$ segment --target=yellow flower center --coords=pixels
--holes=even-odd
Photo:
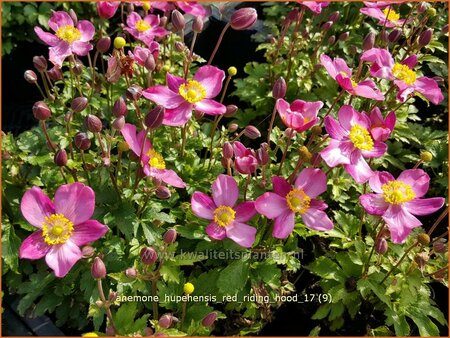
[[[368,151],[372,150],[374,145],[373,140],[369,133],[366,129],[361,126],[357,124],[355,124],[351,129],[349,135],[350,140],[351,140],[355,147],[361,150],[365,150]]]
[[[53,214],[46,217],[42,225],[42,235],[46,244],[53,245],[62,244],[66,242],[71,236],[73,231],[73,223],[67,219],[64,215],[60,214]]]
[[[206,91],[204,87],[198,82],[194,80],[189,80],[186,84],[182,84],[179,88],[179,93],[184,99],[190,103],[194,103],[198,102],[202,100],[206,97]]]
[[[145,21],[143,20],[138,20],[135,25],[135,29],[140,32],[144,32],[150,29],[151,27],[151,25]]]
[[[164,159],[161,154],[160,154],[153,149],[150,149],[147,153],[147,154],[149,157],[149,159],[148,164],[152,167],[158,169],[164,169],[166,168]]]
[[[400,15],[391,8],[387,8],[383,10],[383,12],[385,15],[388,21],[396,21],[400,19]]]
[[[214,222],[218,225],[224,227],[228,226],[228,225],[234,221],[235,217],[235,212],[231,207],[222,205],[215,209],[214,214]]]
[[[382,185],[383,195],[385,201],[391,204],[401,204],[409,201],[415,198],[415,194],[413,191],[411,186],[400,181],[392,181]]]
[[[66,25],[59,27],[57,31],[56,32],[56,36],[60,39],[65,41],[69,43],[73,43],[75,41],[79,40],[81,37],[81,33],[78,29],[73,26],[69,25]]]
[[[305,213],[309,208],[311,199],[302,189],[300,189],[295,188],[289,192],[286,196],[286,200],[289,207],[293,212],[298,212],[301,214]]]
[[[412,85],[416,80],[417,76],[415,72],[406,65],[400,64],[401,63],[397,63],[393,66],[392,70],[392,74],[398,79],[404,82],[408,85]]]

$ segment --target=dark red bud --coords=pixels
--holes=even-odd
[[[230,125],[229,123],[228,130],[228,131],[233,133],[234,132],[238,129],[239,126],[235,123],[231,123]]]
[[[56,152],[54,157],[54,161],[56,165],[62,167],[66,165],[68,160],[67,153],[64,149],[61,149]]]
[[[54,67],[50,69],[47,73],[52,81],[55,81],[62,80],[63,76],[61,70],[58,66],[54,66]]]
[[[362,46],[364,51],[366,51],[373,48],[375,44],[375,40],[376,36],[375,33],[371,32],[367,34],[364,39],[363,42]]]
[[[431,41],[433,33],[433,30],[430,28],[428,28],[420,34],[418,41],[419,46],[422,47],[427,46]]]
[[[389,33],[388,38],[389,42],[393,43],[397,42],[400,38],[402,34],[402,30],[398,29],[395,29],[390,32],[392,33]]]
[[[203,31],[203,21],[201,17],[197,16],[196,16],[192,25],[192,30],[197,33],[199,33]]]
[[[125,117],[123,116],[119,116],[121,117],[117,117],[113,122],[112,125],[111,125],[113,129],[120,131],[124,127],[125,123]]]
[[[165,113],[165,108],[162,106],[158,105],[150,111],[145,117],[144,122],[147,127],[151,129],[155,129],[162,125]]]
[[[108,336],[115,336],[116,334],[115,330],[114,329],[112,326],[107,326],[105,331],[105,335]]]
[[[112,110],[112,112],[115,117],[126,116],[127,116],[128,112],[126,103],[124,98],[121,96],[115,101]]]
[[[85,119],[85,125],[88,130],[94,133],[99,133],[102,129],[102,123],[100,119],[97,116],[89,114]]]
[[[231,117],[235,115],[238,109],[239,108],[235,105],[231,104],[226,106],[226,114],[225,112],[224,117]]]
[[[350,33],[347,31],[348,32],[344,32],[339,35],[338,39],[341,41],[346,41],[349,37]]]
[[[388,248],[388,244],[385,238],[382,237],[378,239],[375,245],[376,245],[375,250],[378,254],[384,255],[387,252]]]
[[[128,278],[133,278],[133,279],[137,277],[137,270],[133,267],[126,269],[125,274]]]
[[[251,28],[255,23],[257,19],[257,11],[253,8],[241,8],[234,12],[232,16],[231,17],[230,23],[232,28],[236,30],[243,30]]]
[[[163,241],[167,244],[171,244],[175,242],[177,237],[177,233],[175,229],[169,229],[163,236]]]
[[[260,147],[262,148],[257,149],[256,152],[256,158],[258,162],[258,164],[263,165],[267,164],[269,161],[269,155],[267,149]]]
[[[321,28],[323,31],[327,31],[331,28],[334,23],[333,21],[328,21],[324,23],[321,27]]]
[[[38,101],[33,105],[32,109],[34,117],[39,120],[44,120],[48,119],[51,115],[51,112],[49,108],[46,103],[42,101]]]
[[[334,11],[336,12],[333,12],[329,15],[328,20],[329,21],[333,22],[334,23],[338,21],[340,16],[340,12],[338,11]]]
[[[26,70],[24,73],[24,78],[28,83],[33,84],[37,83],[37,76],[35,72],[31,70]]]
[[[34,56],[33,59],[33,63],[35,68],[40,72],[46,71],[48,66],[47,59],[43,56]]]
[[[160,199],[168,199],[171,197],[171,193],[169,189],[165,186],[160,186],[156,189],[155,193],[156,197]]]
[[[161,316],[158,322],[159,326],[166,329],[170,327],[173,323],[178,321],[178,319],[170,314],[163,314],[165,315]]]
[[[217,318],[217,313],[215,312],[211,312],[202,319],[202,322],[201,322],[204,327],[209,327],[213,325]]]
[[[145,247],[141,249],[140,255],[142,263],[146,265],[151,265],[155,263],[157,259],[157,252],[151,247]]]
[[[91,142],[86,133],[82,132],[80,132],[75,135],[74,140],[75,144],[77,148],[84,151],[89,149],[91,145]]]
[[[142,95],[142,89],[140,86],[136,85],[133,85],[126,90],[126,95],[129,100],[137,101]]]
[[[73,99],[71,103],[71,109],[76,113],[83,111],[87,106],[88,103],[88,99],[85,97],[80,96]]]
[[[255,139],[260,137],[261,135],[260,131],[254,126],[253,125],[249,125],[245,127],[244,131],[244,135],[251,139]]]
[[[88,245],[87,245],[83,247],[81,251],[82,253],[82,257],[84,258],[88,258],[93,256],[95,252],[95,250],[92,246]]]
[[[111,45],[111,38],[109,37],[103,37],[99,39],[96,44],[96,49],[101,53],[105,53],[110,49]]]
[[[145,65],[144,65],[147,70],[151,71],[155,70],[156,66],[156,64],[154,56],[151,54],[149,54],[145,62]]]
[[[287,88],[286,82],[283,77],[281,77],[277,79],[273,87],[272,92],[273,97],[277,99],[282,98],[284,98],[286,94]]]
[[[172,11],[171,17],[171,21],[175,32],[177,32],[183,30],[185,27],[185,19],[181,12],[175,9],[175,10]]]
[[[231,159],[233,156],[234,152],[233,147],[230,142],[225,142],[222,147],[223,157],[227,159]]]
[[[336,37],[333,35],[329,37],[328,42],[329,45],[333,45],[336,41]]]

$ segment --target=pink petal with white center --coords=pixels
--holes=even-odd
[[[257,229],[242,222],[235,221],[225,228],[227,237],[231,239],[239,245],[243,247],[248,248],[252,246],[255,241]]]
[[[234,208],[235,213],[236,211],[235,220],[238,222],[246,222],[250,220],[257,212],[255,208],[255,202],[253,201],[247,201],[240,204]]]
[[[257,198],[255,202],[255,207],[258,213],[270,219],[273,219],[278,217],[284,213],[290,211],[285,197],[282,197],[275,193],[267,192]]]
[[[71,46],[72,52],[77,55],[81,56],[85,56],[93,49],[93,45],[87,42],[77,41],[75,41]]]
[[[56,35],[46,32],[45,32],[39,27],[34,27],[34,30],[38,37],[45,43],[50,46],[56,46],[60,41],[60,40]]]
[[[237,184],[234,178],[230,176],[221,174],[217,178],[212,185],[212,196],[214,201],[217,206],[226,206],[233,207],[236,203],[239,196],[239,192]]]
[[[67,184],[60,186],[57,190],[54,197],[55,213],[62,214],[75,225],[82,223],[90,219],[93,214],[95,206],[95,193],[91,188],[79,182],[74,182],[76,183]]]
[[[293,230],[295,225],[295,213],[288,209],[281,214],[277,217],[275,218],[272,236],[279,239],[284,239],[288,237]]]
[[[398,244],[403,243],[413,228],[421,226],[422,224],[419,220],[399,205],[391,205],[382,217],[387,224],[390,231],[392,242]]]
[[[366,158],[377,158],[383,156],[387,150],[387,145],[384,143],[383,142],[375,141],[372,150],[368,151],[364,150],[361,150],[362,155]]]
[[[416,198],[419,198],[425,195],[429,188],[429,183],[430,179],[427,173],[421,169],[411,169],[403,171],[398,177],[397,180],[405,183],[411,186]]]
[[[41,230],[34,233],[29,236],[23,241],[19,250],[19,258],[22,259],[33,259],[31,260],[39,259],[45,256],[52,247],[45,243],[42,234]]]
[[[164,125],[175,126],[181,126],[187,123],[191,117],[192,113],[193,105],[187,102],[184,102],[177,107],[173,109],[166,109],[165,115],[164,116],[163,123]]]
[[[351,175],[356,182],[361,184],[367,182],[373,174],[374,173],[369,166],[362,156],[360,156],[356,163],[352,164],[346,164],[344,165],[344,169]]]
[[[389,203],[386,202],[381,194],[364,194],[359,197],[359,201],[366,211],[368,213],[372,215],[381,216],[383,215],[389,206]]]
[[[95,33],[95,29],[92,23],[86,20],[82,20],[78,22],[77,29],[81,32],[81,36],[80,40],[84,42],[88,42],[89,41],[93,38]]]
[[[422,199],[417,198],[405,203],[404,204],[404,208],[409,212],[414,215],[427,215],[435,212],[441,208],[445,203],[445,199],[440,197],[436,197],[432,198]]]
[[[160,179],[167,184],[178,188],[184,188],[186,187],[186,183],[178,176],[176,172],[170,169],[166,169],[162,170],[157,170],[159,171],[159,175],[155,177]]]
[[[429,78],[425,77],[419,77],[414,84],[414,89],[421,94],[431,102],[436,105],[440,104],[444,99],[442,92],[437,83],[434,79]]]
[[[55,213],[54,205],[48,196],[38,187],[34,186],[34,187],[25,192],[22,198],[20,206],[21,212],[25,219],[32,225],[38,228],[41,228],[45,218]]]
[[[313,168],[304,168],[300,173],[297,178],[295,182],[295,187],[299,189],[303,189],[306,194],[311,198],[314,198],[321,194],[327,190],[327,182],[325,173],[321,169]]]
[[[137,22],[142,19],[138,13],[134,12],[133,12],[129,14],[126,20],[127,25],[132,28],[134,29]]]
[[[109,230],[107,226],[95,220],[88,220],[88,221],[78,224],[74,227],[72,235],[69,239],[78,246],[81,246],[86,244],[97,240],[105,235],[108,230]]]
[[[306,212],[302,214],[302,219],[306,226],[312,229],[320,231],[325,231],[330,230],[333,228],[333,224],[325,212],[317,209],[309,208]]]
[[[207,226],[205,230],[208,236],[212,238],[212,239],[221,240],[225,239],[227,235],[226,232],[225,228],[218,225],[213,222]]]
[[[274,192],[280,196],[284,198],[292,189],[292,187],[284,178],[277,176],[273,176],[272,179],[272,183]]]
[[[79,259],[81,259],[82,255],[81,251],[78,246],[69,239],[64,244],[52,246],[50,250],[47,254],[45,258],[47,264],[54,272],[56,277],[62,278],[66,275]]]
[[[391,181],[395,181],[395,179],[390,173],[385,171],[381,172],[380,171],[376,171],[373,176],[369,179],[369,185],[374,192],[379,193],[383,193],[382,186],[387,183]]]
[[[62,67],[62,64],[66,57],[67,57],[73,54],[72,53],[70,46],[66,41],[60,40],[60,42],[55,46],[49,48],[49,60],[55,65]]]
[[[208,115],[222,115],[226,113],[226,107],[222,104],[214,100],[210,99],[202,99],[204,100],[198,102],[194,104],[194,109],[198,111],[202,112]]]
[[[222,88],[222,83],[225,77],[225,72],[216,67],[212,66],[203,66],[198,69],[193,78],[193,80],[197,81],[203,86],[206,91],[206,98],[212,98],[218,95]]]
[[[186,102],[181,95],[177,92],[172,91],[168,87],[160,85],[155,85],[157,86],[150,87],[146,89],[141,94],[146,98],[168,109],[175,109],[182,104]]]
[[[325,129],[332,139],[341,140],[346,136],[348,135],[348,130],[345,130],[334,118],[330,116],[326,116],[324,120]]]
[[[201,192],[194,192],[191,198],[191,208],[193,213],[197,216],[204,219],[212,220],[214,217],[214,212],[217,207],[211,197]]]
[[[67,25],[70,26],[74,26],[73,21],[69,14],[63,11],[54,11],[51,17],[48,22],[49,27],[55,31],[56,32],[59,28]]]
[[[334,167],[340,164],[349,164],[350,162],[349,156],[345,153],[341,149],[344,142],[342,142],[332,139],[327,147],[323,149],[320,153],[320,155],[329,167]],[[345,147],[349,149],[349,146]],[[347,144],[351,142],[347,142]]]

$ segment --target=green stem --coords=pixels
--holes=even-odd
[[[398,262],[395,265],[395,266],[391,268],[391,270],[387,273],[383,279],[379,284],[383,284],[384,282],[400,264],[404,259],[410,251],[418,245],[418,243],[417,241],[411,245],[405,252]]]

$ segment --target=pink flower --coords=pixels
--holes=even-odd
[[[258,167],[258,162],[255,153],[252,149],[246,148],[240,141],[235,141],[233,144],[234,153],[235,157],[235,168],[239,173],[244,174],[250,174],[256,171],[257,165]]]
[[[365,1],[363,2],[366,7],[371,8],[376,8],[383,9],[390,6],[390,5],[395,4],[403,3],[405,1],[396,1],[392,0],[390,1]]]
[[[379,24],[388,28],[396,27],[397,26],[401,26],[405,23],[405,19],[400,19],[400,15],[391,7],[388,6],[382,10],[381,7],[371,7],[367,8],[365,7],[360,9],[360,12],[366,15],[374,18],[379,20]]]
[[[99,15],[102,19],[109,19],[113,17],[117,10],[120,4],[120,1],[100,1],[96,3],[97,9],[97,11]]]
[[[158,85],[149,88],[143,91],[143,96],[152,101],[165,107],[166,111],[163,124],[173,126],[180,126],[185,124],[190,119],[193,109],[209,115],[221,115],[226,112],[226,108],[223,104],[211,99],[219,94],[222,88],[222,83],[225,77],[225,73],[221,70],[213,66],[202,66],[197,71],[192,80],[188,80],[166,73],[166,80],[167,86]]]
[[[180,177],[173,170],[167,169],[162,155],[155,151],[150,141],[145,136],[146,131],[142,131],[137,134],[135,125],[126,123],[124,127],[121,130],[122,135],[132,151],[139,157],[143,166],[144,175],[157,178],[170,185],[180,188],[184,188],[187,186]]]
[[[86,56],[93,47],[94,46],[88,42],[93,38],[95,31],[94,26],[88,20],[80,20],[75,28],[72,18],[71,18],[69,14],[63,11],[54,11],[48,22],[49,27],[56,33],[54,34],[45,32],[39,27],[35,27],[34,31],[43,42],[50,46],[49,51],[49,60],[54,64],[61,67],[63,62],[66,57],[75,54],[81,56]]]
[[[391,111],[384,120],[381,112],[377,106],[371,112],[369,116],[371,122],[370,131],[372,137],[375,141],[379,141],[383,142],[387,140],[390,136],[394,129],[396,121],[396,116],[394,111]]]
[[[343,105],[338,113],[339,122],[330,116],[325,117],[325,128],[331,138],[329,145],[319,153],[329,167],[334,167],[342,163],[346,171],[359,183],[364,183],[374,174],[364,158],[374,158],[382,156],[387,151],[387,146],[383,142],[374,140],[370,132],[371,126],[371,121],[366,114],[357,112],[350,105]]]
[[[255,206],[253,201],[247,201],[235,206],[239,196],[239,192],[237,184],[233,177],[221,174],[217,178],[212,185],[212,198],[201,192],[194,192],[191,201],[191,207],[194,214],[198,217],[212,221],[206,228],[206,232],[211,239],[222,240],[227,237],[231,239],[242,247],[251,247],[255,240],[256,230],[257,229],[244,223],[248,221],[256,214]]]
[[[429,177],[422,169],[413,169],[403,171],[396,180],[389,172],[375,172],[369,181],[369,185],[375,193],[361,195],[359,201],[367,212],[372,215],[381,216],[388,226],[393,243],[403,243],[413,228],[418,227],[423,224],[413,215],[418,215],[418,216],[431,214],[441,208],[445,204],[445,199],[440,197],[422,199],[429,187]]]
[[[126,32],[127,31],[135,38],[142,41],[149,47],[151,43],[155,37],[163,37],[170,33],[164,28],[159,26],[160,21],[158,16],[150,14],[146,16],[142,19],[138,13],[132,12],[127,18],[127,23],[128,27],[125,27]]]
[[[283,122],[288,128],[292,128],[298,132],[302,132],[310,128],[318,122],[318,117],[317,119],[318,112],[323,106],[323,102],[319,101],[311,102],[306,102],[302,100],[295,100],[289,106],[289,103],[283,99],[278,99],[276,103],[276,107],[279,114]]]
[[[74,265],[83,256],[79,247],[102,237],[108,230],[106,226],[91,218],[95,208],[95,195],[93,189],[79,182],[60,186],[57,190],[53,201],[38,187],[31,188],[23,196],[20,207],[23,215],[28,222],[39,230],[25,239],[20,248],[19,253],[19,258],[33,260],[40,259],[45,256],[46,263],[54,272],[57,277],[64,277]]]
[[[340,58],[335,58],[333,61],[328,55],[322,54],[320,58],[321,64],[324,66],[331,77],[336,80],[341,87],[342,88],[352,95],[359,96],[380,101],[384,100],[384,96],[377,88],[374,82],[371,80],[366,79],[357,83],[352,79],[352,71],[347,65],[344,60]]]
[[[327,190],[326,181],[326,176],[321,169],[305,168],[299,175],[296,180],[293,188],[286,180],[281,177],[276,176],[272,177],[274,193],[270,192],[266,192],[255,201],[255,209],[261,214],[271,219],[275,219],[272,237],[283,239],[287,237],[293,231],[295,223],[295,214],[300,214],[305,225],[312,229],[323,231],[329,230],[333,228],[333,224],[324,211],[328,207],[323,201],[314,199],[319,195]]]
[[[396,63],[388,50],[379,48],[373,48],[363,53],[361,57],[362,61],[372,62],[370,70],[371,75],[375,77],[391,80],[393,80],[399,90],[396,98],[401,102],[405,102],[409,95],[417,92],[421,94],[431,102],[436,105],[440,103],[444,98],[440,89],[437,83],[434,79],[422,76],[420,78],[413,69],[417,63],[417,55],[411,55],[400,63]]]
[[[149,48],[145,48],[138,46],[135,47],[133,51],[134,60],[141,66],[145,66],[146,61],[151,53],[155,59],[156,60],[159,54],[160,46],[156,41],[152,41],[149,45]]]
[[[203,18],[210,15],[210,11],[208,10],[203,6],[195,1],[191,1],[187,2],[177,1],[179,2],[176,2],[177,6],[186,13],[198,17],[196,16]]]
[[[316,14],[320,14],[323,8],[327,7],[329,4],[329,2],[308,1],[296,1],[301,5],[302,5],[306,7],[314,13]]]

